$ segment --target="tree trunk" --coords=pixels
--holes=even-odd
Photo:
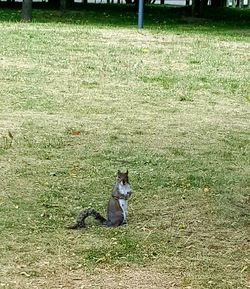
[[[48,4],[50,8],[59,9],[60,7],[60,0],[48,0]]]
[[[226,6],[226,0],[211,0],[211,7],[217,8],[221,8]]]
[[[69,4],[67,0],[60,0],[60,10],[62,10],[62,11],[68,8],[68,4]]]
[[[200,9],[199,16],[203,17],[204,15],[204,13],[207,8],[208,4],[208,0],[201,0],[200,3]]]
[[[65,10],[66,8],[66,0],[60,0],[60,10]]]
[[[201,5],[200,0],[193,0],[192,3],[192,16],[195,17],[199,17],[200,15],[200,9]]]
[[[192,16],[195,17],[203,17],[204,15],[204,13],[208,5],[208,0],[193,0],[192,3]]]
[[[23,21],[28,22],[32,20],[32,0],[23,0],[22,4],[21,19]]]
[[[48,4],[50,8],[64,10],[69,8],[73,5],[74,1],[75,0],[49,0],[48,3]]]
[[[241,0],[239,2],[239,8],[243,8],[244,6],[244,2],[245,1]]]

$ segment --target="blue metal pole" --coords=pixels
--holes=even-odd
[[[138,10],[138,29],[139,29],[143,28],[143,24],[144,8],[144,0],[137,0],[139,1]]]

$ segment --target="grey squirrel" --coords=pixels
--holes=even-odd
[[[92,208],[89,208],[81,211],[76,219],[75,223],[74,223],[66,228],[71,229],[85,228],[85,219],[90,216],[94,217],[97,220],[103,225],[111,227],[112,226],[118,226],[122,225],[126,223],[127,211],[127,199],[131,196],[132,192],[128,177],[128,169],[124,174],[118,169],[117,176],[117,180],[113,187],[112,193],[108,203],[107,214],[107,219],[102,216],[99,212]]]

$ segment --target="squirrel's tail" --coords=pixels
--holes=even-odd
[[[89,209],[82,210],[79,214],[75,222],[75,223],[72,224],[66,227],[69,229],[77,229],[86,227],[85,223],[85,219],[90,216],[94,217],[94,218],[102,224],[106,224],[107,222],[107,220],[98,212],[95,209],[91,208],[87,208]]]

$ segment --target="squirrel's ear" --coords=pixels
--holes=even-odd
[[[121,172],[119,169],[117,173],[118,175],[122,173]]]
[[[128,170],[127,168],[126,174],[128,174]]]

